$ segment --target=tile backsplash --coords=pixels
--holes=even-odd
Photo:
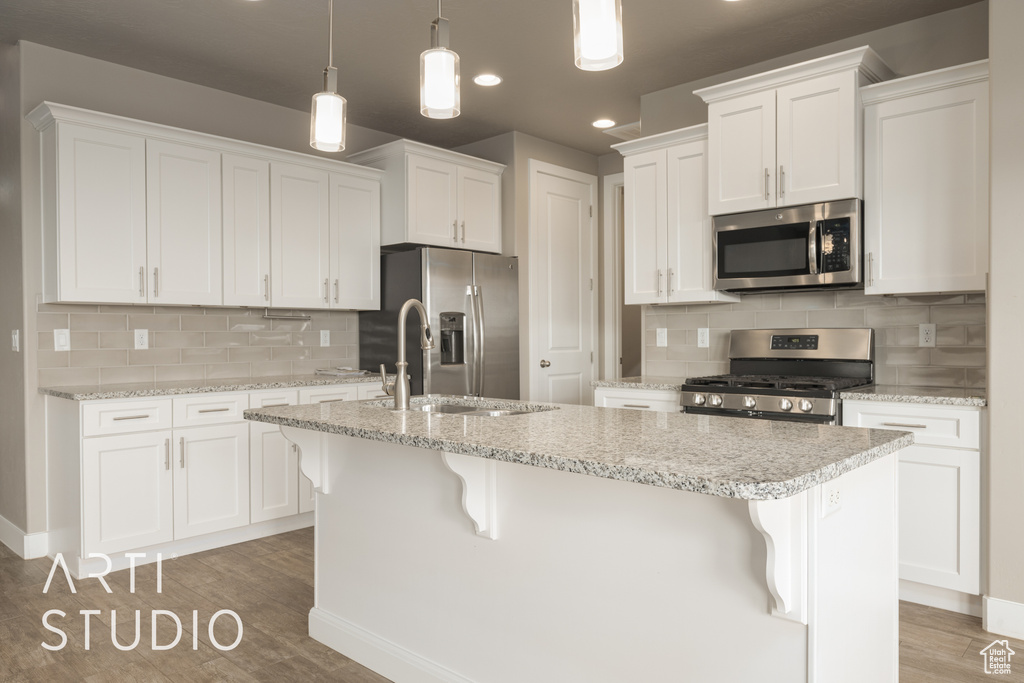
[[[277,314],[308,314],[310,321],[264,319],[262,309],[43,304],[37,306],[39,385],[45,386],[260,377],[312,373],[316,368],[338,366],[358,367],[358,313],[348,311],[273,311]],[[54,329],[70,329],[70,351],[54,351]],[[148,329],[149,349],[134,350],[133,329]],[[330,346],[320,347],[320,330],[330,330]]]
[[[654,376],[689,377],[728,372],[728,340],[731,329],[826,327],[872,327],[876,334],[876,382],[882,384],[982,388],[986,387],[986,306],[984,294],[903,297],[867,296],[859,291],[823,292],[744,295],[739,303],[663,306],[646,306],[644,317],[644,374]],[[936,346],[932,348],[917,347],[919,323],[936,323]],[[697,347],[697,328],[710,327],[710,348]],[[656,347],[656,328],[668,328],[668,347]]]

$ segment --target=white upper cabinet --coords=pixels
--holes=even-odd
[[[144,303],[146,299],[146,236],[145,137],[69,123],[45,127],[42,136],[43,201],[42,206],[44,248],[48,257],[44,262],[44,289],[46,301],[133,303]]]
[[[382,245],[417,244],[501,253],[501,176],[504,165],[406,140],[397,141],[348,156],[347,161],[383,170],[385,174],[382,183],[383,204],[381,239]]]
[[[220,151],[153,139],[146,142],[147,167],[146,176],[147,198],[147,260],[151,277],[148,302],[169,305],[221,305],[223,293],[222,276],[221,182]]]
[[[984,61],[900,79],[862,89],[865,106],[865,210],[866,294],[920,294],[985,290],[988,269],[989,163],[988,64]]]
[[[271,248],[272,258],[271,297],[273,306],[287,308],[328,308],[330,284],[329,215],[329,173],[324,170],[286,163],[271,163]]]
[[[379,181],[335,173],[331,173],[330,180],[330,269],[332,276],[331,308],[374,310],[380,309],[380,217],[381,205]]]
[[[222,158],[223,198],[223,248],[224,304],[230,306],[270,306],[270,198],[269,162],[264,159],[225,153]]]
[[[688,303],[738,301],[737,296],[715,291],[712,287],[712,226],[707,210],[707,126],[701,125],[613,146],[624,155],[625,211],[623,254],[624,258],[624,300],[626,304]]]
[[[864,47],[696,91],[708,104],[709,170],[708,205],[710,215],[716,215],[860,197],[862,193],[860,155],[862,131],[858,95],[860,86],[893,77],[893,73],[870,48]]]

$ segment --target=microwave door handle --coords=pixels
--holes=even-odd
[[[810,274],[815,275],[819,273],[818,262],[818,232],[821,226],[821,220],[810,224],[808,239],[808,261]]]

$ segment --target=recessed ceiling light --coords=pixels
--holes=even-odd
[[[600,119],[593,122],[593,126],[600,129],[609,128],[615,125],[615,121],[608,119]]]
[[[474,83],[483,86],[494,86],[499,84],[503,81],[500,77],[494,74],[479,74],[474,79]]]

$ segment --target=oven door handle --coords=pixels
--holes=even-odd
[[[821,227],[821,221],[815,221],[810,226],[808,237],[808,259],[809,271],[811,275],[815,275],[819,273],[819,268],[818,264],[819,252],[818,244],[819,240],[819,234]]]

